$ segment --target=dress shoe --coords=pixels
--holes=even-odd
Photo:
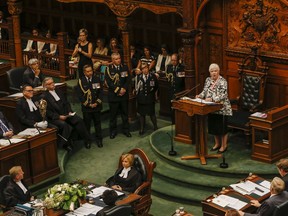
[[[111,133],[110,135],[110,139],[114,139],[116,137],[116,133]]]
[[[131,133],[129,132],[123,132],[123,134],[127,137],[132,137]]]
[[[209,150],[211,151],[215,151],[219,150],[221,146],[217,146],[219,147],[214,147],[216,148],[213,147]]]
[[[90,141],[86,141],[85,143],[85,147],[88,149],[92,148],[91,147],[91,142]]]
[[[216,153],[221,154],[227,151],[228,149],[228,147],[227,147],[222,151],[218,150],[218,152]]]
[[[103,146],[102,140],[97,140],[96,142],[98,147],[100,148],[104,147]]]

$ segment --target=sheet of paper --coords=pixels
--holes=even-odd
[[[92,190],[92,193],[88,194],[87,196],[95,198],[96,197],[98,197],[102,195],[105,190],[113,190],[113,189],[103,186],[99,186],[101,187],[97,187]],[[125,193],[115,190],[118,196],[120,196],[124,194]]]
[[[182,97],[181,99],[185,100],[189,100],[195,102],[206,104],[216,104],[213,102],[205,101],[205,100],[198,98],[193,99],[188,97]]]
[[[271,183],[269,181],[265,180],[261,182],[260,185],[270,190],[270,187]]]
[[[38,130],[35,128],[28,128],[24,130],[17,134],[20,136],[34,136],[40,134],[38,133],[43,133],[46,131],[42,130]]]
[[[64,85],[64,83],[55,83],[55,87],[56,86]]]
[[[248,204],[248,203],[245,202],[240,200],[238,200],[234,203],[229,203],[228,206],[234,209],[239,210],[244,207],[244,206]]]
[[[221,195],[217,197],[212,200],[212,202],[222,207],[224,207],[230,204],[235,204],[238,200],[238,199],[231,197],[227,195]]]
[[[18,143],[26,139],[11,138],[10,141],[6,139],[0,139],[0,145],[5,146],[7,146],[11,144]]]

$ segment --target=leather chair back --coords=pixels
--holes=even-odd
[[[28,68],[26,67],[15,67],[6,72],[8,77],[9,85],[10,90],[14,92],[16,92],[20,91],[20,88],[23,83],[23,77],[24,71]]]
[[[106,216],[130,216],[131,214],[132,207],[129,205],[118,205],[120,206],[115,206],[112,208],[108,210],[104,211],[105,215]]]
[[[1,177],[0,180],[0,204],[5,206],[6,204],[4,196],[4,190],[6,187],[11,178],[10,175],[5,175]]]
[[[277,206],[276,207],[274,211],[273,216],[283,216],[288,214],[288,201],[285,202]]]

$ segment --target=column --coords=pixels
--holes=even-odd
[[[13,29],[14,35],[15,53],[16,63],[16,67],[24,66],[23,65],[23,61],[22,52],[20,30],[20,15],[22,11],[22,1],[14,0],[9,0],[7,1],[8,9],[9,12],[12,16]]]

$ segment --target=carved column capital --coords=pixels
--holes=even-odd
[[[20,15],[22,12],[22,1],[20,0],[21,1],[17,0],[9,0],[7,1],[8,9],[9,13],[12,15]]]
[[[114,13],[114,14],[118,16],[125,17],[129,16],[135,9],[139,7],[139,3],[126,1],[120,0],[105,0],[105,2],[108,6]]]
[[[118,29],[121,31],[125,31],[125,32],[129,31],[129,18],[125,17],[119,17],[117,16],[118,25]]]

